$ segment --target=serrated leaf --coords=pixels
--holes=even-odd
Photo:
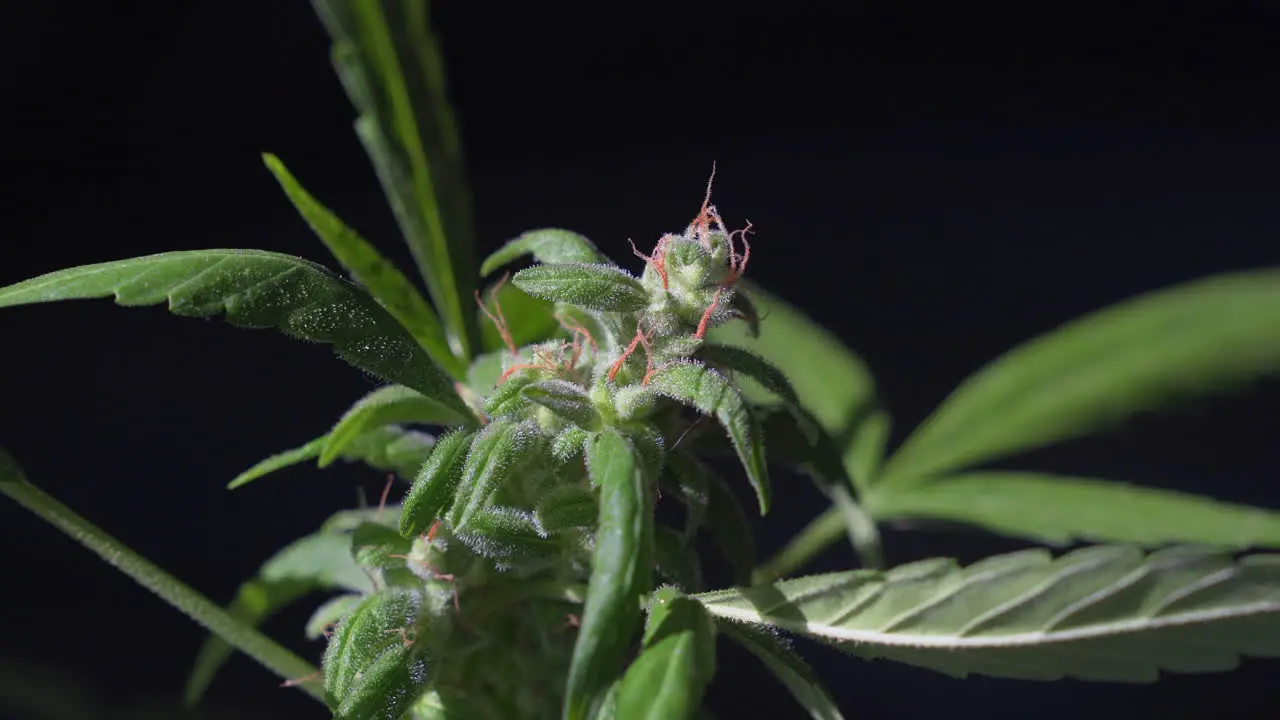
[[[224,314],[227,321],[240,327],[259,328],[275,327],[290,337],[331,344],[339,355],[352,364],[383,379],[410,387],[465,415],[469,410],[454,390],[452,381],[392,316],[363,291],[318,265],[295,257],[258,250],[205,250],[168,253],[64,269],[0,289],[0,307],[112,296],[121,306],[143,306],[168,301],[170,311],[180,316],[209,317]]]
[[[607,259],[588,238],[572,231],[555,228],[544,228],[528,231],[509,241],[483,261],[480,272],[481,276],[488,276],[502,266],[531,254],[538,263],[555,264],[588,263],[592,264],[607,263]]]
[[[593,431],[599,430],[603,421],[587,392],[577,385],[568,381],[557,379],[548,379],[522,386],[521,394],[527,399],[549,410],[558,416],[586,430]]]
[[[431,435],[413,430],[407,430],[394,426],[384,426],[357,436],[339,455],[346,461],[362,461],[377,470],[393,472],[403,478],[411,479],[421,466],[435,444],[435,440]],[[318,458],[328,439],[327,435],[311,441],[302,446],[266,458],[240,474],[228,484],[227,489],[235,489],[275,471]]]
[[[718,622],[720,632],[735,641],[756,656],[790,692],[800,705],[805,708],[814,720],[845,720],[839,709],[810,667],[786,644],[779,638],[763,628],[733,621]]]
[[[475,433],[470,430],[457,430],[441,438],[438,442],[435,449],[422,467],[402,505],[399,527],[402,536],[407,538],[422,534],[448,511],[454,502],[465,464]]]
[[[663,720],[695,717],[705,690],[715,672],[715,625],[702,605],[686,596],[658,592],[653,602],[667,606],[662,614],[651,612],[643,650],[627,671],[618,690],[618,716],[629,719]]]
[[[971,375],[910,436],[883,468],[883,482],[896,488],[927,480],[931,476],[1088,434],[1144,411],[1154,410],[1191,397],[1202,396],[1280,372],[1280,269],[1218,275],[1150,293],[1085,316],[1017,347]]]
[[[804,426],[813,422],[804,408],[790,381],[778,368],[754,352],[737,346],[708,343],[699,348],[698,357],[709,365],[721,370],[727,370],[749,377],[766,390],[782,398],[794,412],[797,422]]]
[[[763,434],[753,413],[737,388],[715,370],[696,363],[677,362],[658,369],[651,376],[648,386],[653,391],[667,396],[717,418],[727,431],[757,497],[761,516],[766,515],[770,504],[771,492],[765,454]]]
[[[320,532],[296,540],[277,552],[262,565],[256,577],[242,584],[227,609],[228,613],[247,626],[256,628],[271,616],[310,593],[328,589],[344,589],[365,594],[373,589],[369,579],[352,560],[348,550],[351,540],[347,534],[334,532]],[[207,638],[197,654],[184,694],[184,701],[189,707],[198,703],[221,668],[231,656],[233,648],[219,636],[212,635]]]
[[[465,181],[460,139],[447,97],[440,48],[432,33],[425,0],[312,0],[333,41],[333,63],[348,95],[360,114],[355,129],[368,154],[433,301],[449,331],[455,355],[470,358],[473,327],[466,284],[474,274],[471,201]]]
[[[359,284],[365,287],[408,331],[440,366],[456,378],[462,377],[466,366],[450,349],[444,330],[435,312],[425,301],[411,282],[371,244],[310,195],[274,154],[264,153],[263,160],[299,213],[334,256]]]
[[[9,454],[0,448],[0,493],[15,501],[91,551],[149,590],[283,679],[294,679],[306,677],[314,673],[314,668],[296,655],[240,621],[204,596],[164,571],[30,483]],[[311,683],[298,683],[298,688],[319,700],[323,694]]]
[[[890,658],[958,676],[972,674],[1044,680],[1066,677],[1100,681],[1151,682],[1163,671],[1190,673],[1221,671],[1236,668],[1241,655],[1280,657],[1280,555],[1252,555],[1236,561],[1230,555],[1204,548],[1173,547],[1146,556],[1134,546],[1093,546],[1053,559],[1046,550],[1037,549],[988,558],[962,569],[951,559],[933,559],[901,566],[887,572],[857,571],[810,576],[769,585],[697,595],[713,615],[803,633],[863,656]]]
[[[536,425],[528,421],[495,420],[477,435],[473,441],[465,462],[456,492],[456,499],[447,513],[450,525],[457,533],[465,530],[472,516],[486,504],[494,493],[518,469],[527,471],[530,460],[542,452],[542,437]]]
[[[847,467],[860,463],[875,464],[862,458],[861,452],[874,450],[875,446],[860,445],[856,441],[864,420],[877,406],[875,380],[865,361],[842,344],[840,340],[797,308],[746,280],[740,280],[746,293],[737,293],[734,297],[749,294],[756,306],[761,319],[759,337],[752,337],[749,325],[742,323],[730,323],[711,329],[708,334],[710,340],[743,348],[759,355],[781,371],[791,382],[801,405],[808,410],[834,440],[844,455]],[[770,403],[770,392],[743,382],[743,392],[755,403]],[[855,475],[854,479],[860,483],[864,481]]]
[[[868,509],[877,519],[910,518],[943,519],[973,524],[994,532],[1062,545],[1077,540],[1132,543],[1153,546],[1175,543],[1195,543],[1233,547],[1280,547],[1280,512],[1264,508],[1224,502],[1192,494],[1095,479],[1016,471],[984,471],[947,476],[927,483],[868,497]]]
[[[650,481],[646,476],[646,462],[630,440],[613,429],[595,435],[587,445],[587,464],[594,483],[600,487],[599,519],[592,559],[592,570],[578,635],[574,648],[565,694],[564,720],[585,720],[622,670],[628,649],[640,624],[639,597],[650,590],[652,582],[651,571],[653,516]]]
[[[475,423],[475,417],[469,414],[463,415],[410,388],[400,385],[389,385],[377,389],[367,394],[353,405],[338,421],[328,435],[319,458],[319,467],[325,467],[344,454],[349,446],[366,433],[377,428],[400,423],[419,423],[433,425],[467,425]]]
[[[643,309],[648,304],[648,295],[641,282],[616,265],[577,263],[573,264],[539,265],[521,270],[512,277],[512,283],[530,295],[556,302],[562,302],[590,310],[613,312],[633,312]]]

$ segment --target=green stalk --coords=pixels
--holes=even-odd
[[[315,675],[318,670],[295,654],[237,620],[222,608],[141,556],[29,482],[11,456],[0,448],[0,492],[51,524],[212,632],[283,679],[296,680]],[[295,686],[317,700],[324,701],[319,685],[313,682],[300,682]]]

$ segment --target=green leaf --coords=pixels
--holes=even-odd
[[[341,619],[352,611],[365,597],[360,594],[344,594],[330,598],[314,610],[305,627],[305,636],[310,640],[316,640],[327,634]]]
[[[370,243],[349,227],[308,193],[275,155],[264,152],[263,160],[300,214],[343,267],[401,323],[438,364],[456,378],[464,377],[465,364],[451,351],[439,318],[408,279]]]
[[[875,381],[866,363],[842,344],[840,340],[793,306],[743,279],[742,284],[753,300],[762,319],[759,337],[754,339],[747,324],[729,323],[711,330],[708,337],[711,341],[737,346],[753,352],[775,366],[792,383],[799,402],[831,436],[845,455],[847,466],[862,460],[860,453],[873,448],[859,449],[855,440],[866,416],[877,407]],[[768,391],[743,382],[743,391],[753,402],[768,403],[772,396]],[[861,479],[855,474],[854,479],[860,483]]]
[[[453,504],[475,433],[470,430],[457,430],[441,438],[419,473],[409,493],[403,502],[399,527],[401,534],[407,538],[427,532],[428,528],[446,513]]]
[[[689,362],[676,362],[654,371],[648,386],[653,391],[667,396],[717,418],[727,431],[757,497],[761,516],[766,515],[770,504],[771,492],[762,434],[759,424],[738,390],[719,373],[705,366]]]
[[[602,419],[590,397],[580,386],[568,381],[557,379],[549,379],[523,386],[520,391],[523,397],[549,410],[556,415],[586,430],[593,431],[599,430],[602,425]]]
[[[1010,471],[984,471],[949,476],[921,485],[870,496],[868,509],[877,519],[910,518],[943,519],[973,524],[994,532],[1062,545],[1075,540],[1134,543],[1152,547],[1172,543],[1195,543],[1235,547],[1280,547],[1280,511],[1218,501],[1197,495],[1095,479]]]
[[[703,606],[696,601],[666,589],[657,592],[652,603],[666,605],[665,612],[650,614],[650,623],[646,629],[644,649],[625,674],[618,692],[618,715],[624,718],[659,720],[695,717],[707,685],[715,674],[715,625]]]
[[[565,720],[585,720],[623,668],[627,653],[640,622],[639,597],[650,590],[653,523],[652,494],[645,461],[630,440],[614,430],[607,430],[594,436],[587,446],[587,464],[593,480],[600,488],[599,520],[592,560],[592,570],[577,640],[574,648],[565,695]]]
[[[559,332],[560,326],[555,317],[555,304],[528,294],[508,282],[503,282],[494,293],[491,287],[483,296],[486,308],[497,316],[497,310],[501,310],[500,320],[504,319],[513,343],[517,348],[549,339]],[[505,354],[509,349],[499,330],[482,308],[477,308],[477,319],[480,328],[481,346],[484,352],[501,351]],[[483,389],[491,387],[494,382],[488,382]]]
[[[494,561],[500,571],[519,565],[523,569],[531,569],[524,564],[557,558],[563,549],[558,544],[549,540],[539,527],[532,513],[521,509],[509,507],[482,507],[471,515],[465,530],[455,532],[456,537],[473,552]]]
[[[139,555],[27,481],[17,464],[7,452],[0,450],[0,492],[40,517],[200,624],[284,679],[299,679],[313,674],[315,669],[296,655],[240,621],[216,604]],[[299,683],[298,688],[320,700],[323,694],[311,683]]]
[[[369,579],[352,560],[347,550],[350,543],[349,535],[333,532],[321,532],[297,540],[282,549],[265,562],[255,578],[241,585],[226,611],[247,627],[257,627],[274,614],[312,592],[328,589],[345,589],[365,594],[373,589]],[[207,638],[197,654],[184,694],[184,702],[192,707],[199,702],[218,672],[230,657],[234,648],[215,634]]]
[[[408,386],[465,415],[468,411],[449,378],[397,321],[363,291],[316,264],[290,256],[256,250],[206,250],[167,253],[61,270],[0,289],[0,307],[66,300],[114,296],[118,305],[129,306],[153,305],[167,300],[171,312],[180,316],[209,317],[224,314],[228,322],[241,327],[258,328],[275,327],[290,337],[332,344],[339,355],[352,364],[383,379]]]
[[[925,481],[929,477],[1097,431],[1140,412],[1154,410],[1180,400],[1216,392],[1280,372],[1280,270],[1263,270],[1214,276],[1138,297],[1075,320],[1052,332],[1018,346],[972,375],[908,438],[883,469],[882,482],[895,488]]]
[[[435,444],[435,439],[427,434],[394,426],[386,426],[369,431],[354,438],[339,455],[346,461],[362,461],[375,469],[386,472],[393,472],[403,478],[412,478],[421,466]],[[277,470],[319,458],[329,436],[325,435],[301,446],[266,458],[240,474],[227,485],[228,489],[235,489]]]
[[[594,528],[597,520],[598,510],[595,496],[588,487],[576,484],[565,484],[554,488],[545,493],[539,498],[534,515],[537,523],[542,532],[548,534],[575,528]]]
[[[330,432],[319,458],[319,467],[325,467],[344,454],[349,446],[361,436],[374,429],[398,423],[418,423],[434,425],[467,425],[475,423],[475,417],[469,414],[461,415],[453,409],[437,402],[408,387],[397,385],[391,385],[378,388],[357,401],[340,419]]]
[[[453,504],[448,513],[449,523],[455,532],[464,531],[475,513],[487,504],[491,496],[517,471],[528,472],[531,459],[542,453],[542,437],[536,425],[529,421],[496,420],[475,436],[463,468]]]
[[[411,640],[415,640],[419,630],[423,601],[421,594],[415,590],[390,588],[368,596],[339,623],[324,652],[324,690],[327,703],[335,710],[335,718],[365,719],[401,717],[426,683],[426,661],[409,647]]]
[[[555,228],[546,228],[528,231],[509,241],[483,261],[480,271],[481,276],[488,276],[502,266],[513,262],[531,253],[539,264],[565,264],[582,263],[593,264],[608,263],[608,258],[603,255],[589,239],[577,233],[568,230]]]
[[[352,102],[360,114],[355,129],[367,151],[434,304],[443,317],[455,355],[469,359],[473,317],[469,311],[470,298],[465,283],[474,276],[471,201],[465,182],[460,137],[448,102],[441,53],[430,27],[425,0],[312,0],[333,41],[333,63]]]
[[[863,656],[890,658],[962,677],[969,674],[1044,680],[1072,677],[1089,681],[1146,682],[1157,680],[1160,670],[1184,673],[1225,671],[1237,667],[1241,655],[1280,657],[1280,555],[1252,555],[1236,561],[1230,555],[1204,548],[1174,547],[1146,555],[1133,546],[1093,546],[1053,559],[1046,550],[1037,549],[988,558],[963,569],[950,559],[933,559],[902,566],[887,572],[855,571],[811,576],[748,589],[719,591],[697,596],[715,616],[807,634]]]
[[[814,720],[843,720],[843,716],[835,703],[812,670],[790,647],[774,634],[761,628],[743,623],[727,621],[718,624],[718,629],[725,635],[744,647],[762,661],[780,682],[785,685],[800,705],[805,708]]]
[[[616,265],[577,263],[573,264],[539,265],[524,269],[515,274],[512,279],[513,284],[530,295],[551,301],[562,302],[590,310],[614,312],[634,312],[642,309],[648,304],[648,296],[641,282]]]
[[[702,346],[698,352],[698,357],[709,365],[721,371],[727,370],[741,374],[752,379],[765,389],[782,398],[793,411],[798,423],[805,425],[813,421],[805,410],[788,378],[776,367],[753,352],[739,347],[709,343]]]

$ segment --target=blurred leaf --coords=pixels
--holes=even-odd
[[[932,476],[1091,433],[1143,411],[1154,410],[1188,398],[1219,392],[1280,371],[1280,270],[1263,270],[1214,276],[1147,294],[1091,314],[1016,347],[967,378],[935,412],[919,426],[890,459],[882,473],[883,484],[895,489],[926,481]]]
[[[555,335],[559,330],[559,325],[555,318],[555,306],[552,302],[531,296],[508,282],[503,282],[494,293],[492,287],[484,294],[485,306],[498,317],[498,309],[512,337],[513,344],[518,347],[545,340]],[[486,352],[504,351],[508,349],[498,329],[485,313],[483,309],[477,308],[482,350]],[[494,383],[490,382],[482,388],[486,390]]]
[[[275,155],[266,152],[262,158],[299,213],[340,263],[351,273],[353,278],[370,292],[408,331],[440,366],[459,379],[464,375],[465,365],[451,350],[438,316],[420,295],[416,287],[370,243],[345,224],[307,192]]]
[[[661,720],[694,717],[701,703],[703,692],[715,673],[715,625],[701,604],[668,588],[656,592],[652,603],[666,605],[664,613],[651,612],[642,652],[626,671],[618,691],[617,706],[619,718]]]
[[[234,325],[252,328],[275,327],[288,336],[333,345],[338,354],[352,364],[383,379],[405,385],[464,415],[470,412],[455,391],[451,380],[396,320],[363,291],[316,264],[291,256],[256,250],[204,250],[167,253],[66,269],[0,288],[0,307],[76,299],[113,297],[122,306],[154,305],[168,300],[170,312],[181,316],[210,317],[225,313],[226,320]]]
[[[228,613],[247,626],[256,628],[277,612],[313,592],[330,589],[343,589],[361,593],[371,592],[373,588],[370,580],[351,558],[349,551],[350,535],[336,532],[322,532],[301,538],[281,549],[263,564],[255,578],[242,584],[227,609]],[[218,672],[231,656],[233,648],[217,635],[211,635],[205,641],[197,655],[184,692],[184,701],[189,707],[199,703]]]
[[[430,26],[426,0],[312,0],[333,41],[333,62],[347,93],[360,115],[355,128],[370,158],[433,301],[444,320],[455,355],[470,359],[474,316],[469,311],[471,280],[475,275],[471,202],[465,179],[460,137],[447,97],[441,52]]]
[[[1280,511],[1224,502],[1197,495],[1095,479],[1010,471],[986,471],[960,474],[882,494],[873,493],[868,510],[879,520],[902,518],[943,519],[973,524],[994,532],[1055,544],[1066,544],[1073,541],[1128,542],[1150,546],[1174,543],[1197,543],[1242,548],[1254,546],[1280,547]]]

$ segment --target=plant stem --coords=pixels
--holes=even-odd
[[[252,628],[241,623],[219,606],[138,554],[29,482],[10,455],[0,449],[0,491],[77,541],[194,620],[283,679],[294,680],[315,675],[316,669],[298,656]],[[296,687],[324,703],[323,693],[316,682],[299,682]]]
[[[772,582],[802,566],[845,534],[846,525],[839,508],[833,505],[813,520],[778,553],[755,570],[752,577],[753,584],[764,584]]]

